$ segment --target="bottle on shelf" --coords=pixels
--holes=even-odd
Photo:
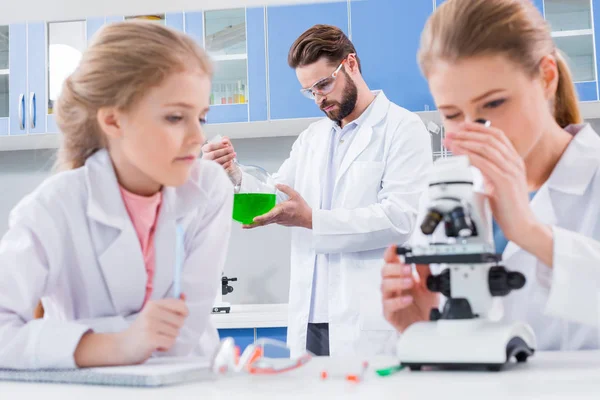
[[[237,83],[238,102],[240,104],[244,104],[245,102],[245,98],[243,89],[243,85],[240,80]]]
[[[233,98],[233,103],[236,104],[240,104],[240,96],[239,87],[236,85],[234,85]]]
[[[233,104],[233,89],[231,84],[227,84],[227,103],[229,104]]]

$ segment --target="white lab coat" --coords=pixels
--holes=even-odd
[[[0,243],[0,368],[32,369],[37,368],[75,368],[73,355],[82,335],[90,330],[100,333],[124,331],[137,316],[144,300],[147,275],[138,237],[125,208],[109,155],[104,149],[89,158],[84,167],[53,176],[20,202],[11,214],[8,231]],[[198,160],[187,183],[177,188],[167,187],[163,189],[163,198],[155,235],[156,264],[151,300],[171,297],[175,260],[176,225],[181,224],[185,232],[185,257],[181,287],[186,296],[190,314],[173,349],[166,355],[184,355],[211,350],[202,345],[199,338],[215,336],[210,314],[218,289],[230,234],[232,207],[232,187],[224,171],[215,163]],[[45,319],[32,320],[34,308],[41,297],[45,308]]]
[[[432,163],[431,139],[423,123],[418,116],[390,102],[383,92],[379,92],[367,117],[359,127],[337,174],[331,211],[319,209],[329,152],[330,135],[334,122],[326,118],[312,124],[302,133],[294,144],[290,155],[274,176],[275,182],[286,184],[299,192],[313,210],[313,229],[293,228],[291,248],[291,278],[289,298],[288,343],[294,356],[305,350],[315,261],[317,253],[329,253],[328,298],[330,352],[331,356],[392,354],[395,335],[393,328],[383,317],[380,294],[382,256],[386,247],[392,244],[402,244],[408,240],[414,228],[421,194],[426,188],[426,175]],[[243,191],[245,175],[242,179]]]
[[[499,300],[504,310],[503,319],[509,321],[523,321],[531,325],[536,335],[538,350],[574,350],[599,348],[598,316],[600,301],[600,138],[589,125],[569,127],[569,131],[576,134],[549,178],[542,186],[531,201],[530,205],[538,220],[552,227],[554,247],[553,252],[553,268],[549,268],[532,255],[520,248],[513,242],[509,242],[504,251],[502,264],[509,269],[523,272],[527,280],[524,288],[512,292]],[[412,239],[413,243],[423,243],[426,238],[417,228]],[[475,189],[483,190],[482,177],[476,174]],[[420,209],[420,222],[425,211],[427,198],[425,194]],[[438,239],[443,236],[443,226],[439,226],[434,235]],[[439,267],[435,266],[432,271],[439,272]]]

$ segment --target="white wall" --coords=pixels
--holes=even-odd
[[[271,226],[250,231],[243,231],[235,221],[225,269],[226,276],[237,276],[238,282],[233,282],[234,292],[225,296],[224,300],[236,304],[257,304],[286,303],[288,298],[289,278],[290,235],[288,229],[278,226]],[[55,151],[49,150],[0,152],[0,187],[2,191],[0,198],[0,236],[6,232],[8,225],[8,216],[11,210],[23,196],[30,192],[48,176],[54,160]],[[271,172],[276,170],[289,153],[294,137],[242,140],[233,141],[240,163],[260,165]]]

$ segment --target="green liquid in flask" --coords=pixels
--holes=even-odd
[[[276,203],[276,194],[260,193],[241,193],[239,194],[234,194],[233,217],[234,220],[243,224],[248,225],[253,223],[253,219],[258,216],[263,215],[273,209]]]

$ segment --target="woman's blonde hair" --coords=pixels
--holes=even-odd
[[[422,34],[418,60],[422,71],[426,77],[437,60],[455,61],[466,58],[484,55],[503,54],[533,77],[538,75],[540,62],[544,56],[553,55],[557,61],[559,77],[557,91],[553,102],[554,116],[558,124],[563,128],[571,124],[580,123],[582,120],[578,105],[578,99],[569,68],[564,58],[553,42],[548,24],[530,0],[449,0],[434,12],[428,21]]]
[[[131,108],[150,88],[161,84],[166,77],[173,73],[191,69],[197,69],[211,76],[213,71],[209,58],[191,37],[155,22],[133,20],[107,25],[98,32],[83,55],[80,63],[74,72],[64,82],[56,107],[56,121],[63,135],[63,139],[58,154],[56,169],[63,170],[73,169],[83,166],[87,158],[100,149],[106,147],[106,139],[97,121],[97,113],[100,108],[113,106],[125,111]]]

